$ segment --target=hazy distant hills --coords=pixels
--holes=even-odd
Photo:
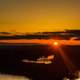
[[[80,36],[80,30],[65,30],[67,31],[57,32],[43,32],[29,33],[18,33],[14,32],[16,33],[11,32],[13,33],[7,32],[0,32],[0,39],[53,39],[51,38],[58,39],[69,39],[71,37]]]

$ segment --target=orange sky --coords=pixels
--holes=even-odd
[[[18,44],[23,43],[25,45],[28,43],[32,43],[45,44],[51,45],[54,46],[52,45],[58,46],[56,45],[55,44],[56,41],[58,44],[59,45],[80,45],[80,39],[79,41],[71,40],[60,40],[48,39],[49,40],[44,39],[38,40],[40,39],[33,39],[27,40],[29,39],[15,39],[17,40],[13,39],[15,40],[0,40],[0,43],[4,43],[9,45],[9,43],[11,43],[10,46],[11,44],[12,46],[12,42],[14,46],[17,42]]]
[[[13,32],[11,31],[22,32],[31,32],[48,31],[53,31],[67,29],[80,29],[80,0],[0,0],[0,31],[9,31]]]

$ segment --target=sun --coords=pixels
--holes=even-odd
[[[56,46],[58,46],[60,44],[57,42],[52,43]]]

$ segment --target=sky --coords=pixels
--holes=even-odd
[[[0,0],[0,31],[18,32],[35,32],[52,31],[60,31],[66,29],[80,29],[80,0]]]

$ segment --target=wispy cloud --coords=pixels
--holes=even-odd
[[[54,55],[49,55],[51,56],[45,57],[44,56],[39,58],[35,61],[26,59],[24,59],[21,61],[27,63],[31,63],[42,64],[51,64],[53,62],[50,60],[54,60]]]

